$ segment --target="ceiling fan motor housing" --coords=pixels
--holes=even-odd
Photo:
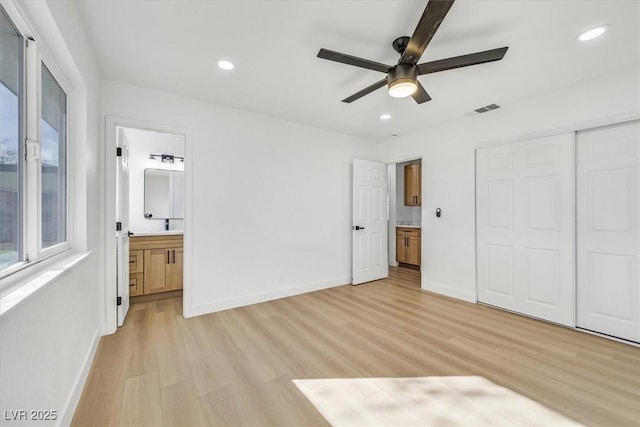
[[[387,76],[387,81],[390,86],[392,83],[409,82],[416,82],[418,75],[418,68],[416,65],[406,64],[399,64],[390,70]]]

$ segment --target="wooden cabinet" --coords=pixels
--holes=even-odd
[[[183,235],[161,235],[159,236],[133,236],[130,241],[130,296],[144,295],[181,289],[183,288]],[[132,264],[141,270],[132,275],[131,270]]]
[[[421,262],[421,230],[418,228],[414,228],[396,227],[396,259],[399,263],[410,264],[419,266]]]
[[[404,206],[421,206],[421,164],[417,163],[417,164],[404,165]]]
[[[146,294],[169,291],[171,290],[171,286],[170,277],[173,264],[171,262],[171,249],[150,249],[145,251],[145,284],[144,293]]]
[[[172,263],[173,263],[170,274],[169,280],[171,284],[171,290],[183,289],[183,248],[176,248],[172,250]]]
[[[143,294],[144,278],[143,272],[144,258],[144,250],[130,250],[129,255],[129,296],[137,296]]]

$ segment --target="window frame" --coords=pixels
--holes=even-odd
[[[45,47],[35,41],[28,25],[10,4],[1,3],[0,7],[23,42],[21,53],[22,65],[20,85],[22,97],[19,101],[20,114],[19,118],[20,170],[19,200],[21,211],[21,221],[18,247],[20,261],[0,270],[0,279],[28,269],[36,264],[72,249],[73,233],[74,194],[73,190],[74,168],[74,145],[75,141],[70,119],[73,108],[72,86]],[[42,118],[42,66],[45,66],[66,95],[65,128],[65,199],[65,240],[46,248],[42,248],[42,161],[41,156],[42,132],[40,122]],[[5,287],[0,284],[0,292]]]
[[[37,210],[38,214],[37,259],[43,259],[64,251],[71,248],[72,234],[72,230],[70,218],[72,214],[72,204],[69,200],[73,197],[73,193],[70,189],[72,181],[72,150],[70,126],[70,106],[71,100],[69,87],[71,86],[65,81],[64,76],[60,71],[56,69],[55,64],[42,52],[37,52],[40,53],[38,71],[38,113],[36,118],[38,131],[38,143],[42,144],[42,128],[40,124],[42,117],[42,68],[44,65],[65,94],[66,99],[65,108],[65,148],[64,152],[65,162],[65,240],[43,249],[42,244],[42,175],[41,171],[42,165],[42,160],[40,155],[38,161],[38,206]]]
[[[18,161],[16,165],[16,169],[18,173],[18,188],[17,201],[20,209],[19,214],[18,257],[19,261],[4,269],[0,270],[0,278],[22,268],[25,263],[26,241],[24,237],[26,233],[26,200],[24,188],[26,183],[26,162],[22,161],[26,154],[26,147],[23,142],[25,140],[26,128],[26,104],[25,99],[26,95],[25,68],[25,38],[23,33],[9,12],[3,7],[0,11],[8,20],[11,27],[18,35],[21,39],[23,45],[19,55],[19,59],[21,63],[21,72],[17,74],[19,79],[18,84],[19,88],[18,101]]]

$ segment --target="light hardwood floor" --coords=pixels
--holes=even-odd
[[[191,426],[201,425],[324,426],[326,422],[291,381],[295,379],[454,376],[478,375],[536,401],[568,417],[588,425],[613,426],[640,426],[640,352],[639,348],[483,306],[467,303],[423,291],[419,287],[419,271],[391,268],[391,278],[354,287],[350,285],[188,319],[181,317],[181,297],[132,305],[126,323],[115,335],[103,337],[72,424],[76,426],[104,425]]]

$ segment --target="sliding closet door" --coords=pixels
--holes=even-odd
[[[575,243],[574,133],[479,150],[476,153],[476,224],[478,301],[570,326],[575,326]]]
[[[596,331],[618,337],[640,342],[640,323],[639,319],[640,293],[640,123],[635,122],[579,132],[577,142],[577,225],[578,327]]]

